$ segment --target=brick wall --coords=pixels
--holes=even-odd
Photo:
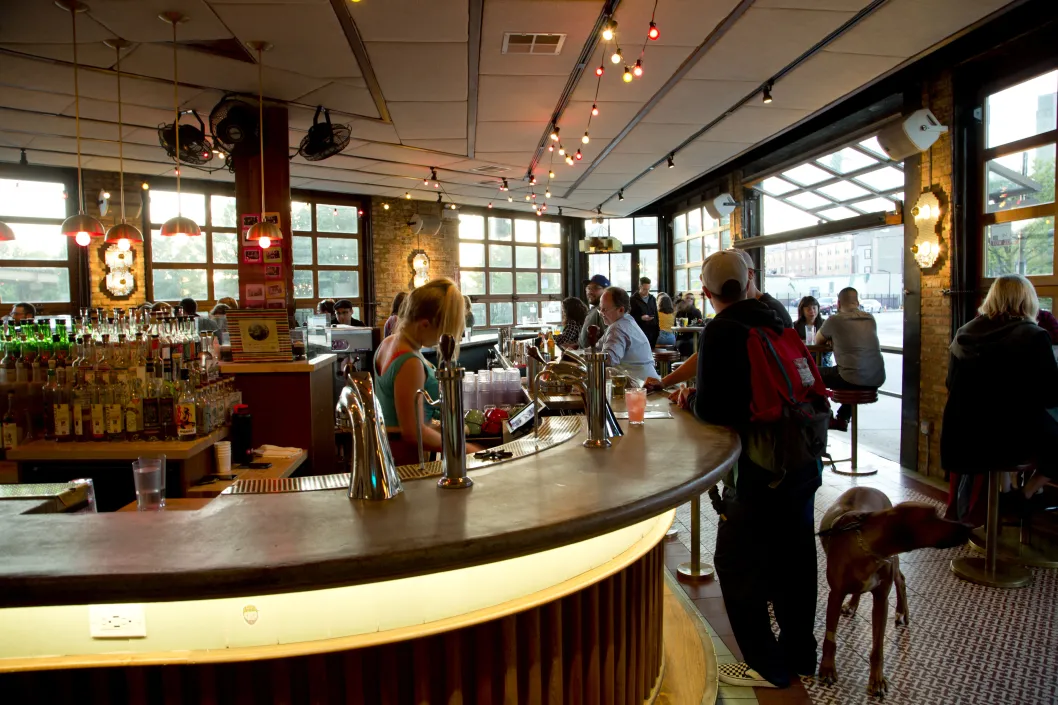
[[[947,246],[952,236],[952,213],[948,206],[952,190],[952,160],[951,137],[950,132],[941,136],[929,151],[922,154],[919,178],[924,191],[931,187],[942,193],[943,217],[940,234],[942,249],[937,265],[921,272],[921,357],[919,421],[932,423],[932,431],[927,442],[925,437],[918,433],[918,472],[940,478],[944,477],[940,462],[940,443],[941,421],[947,397],[945,382],[947,371],[952,319],[951,299],[941,292],[951,287],[951,272]],[[950,71],[945,71],[923,85],[922,104],[930,109],[942,123],[950,127],[953,123],[952,77]],[[912,205],[919,195],[908,191],[906,198]]]
[[[107,269],[105,262],[105,252],[110,246],[99,240],[94,240],[87,248],[91,307],[124,308],[133,307],[146,302],[146,284],[144,276],[143,247],[141,243],[134,243],[132,248],[133,258],[132,276],[135,280],[135,288],[127,297],[115,297],[105,289],[105,280]],[[119,177],[118,173],[86,170],[83,174],[87,212],[98,218],[107,230],[120,221],[120,202]],[[126,221],[140,229],[142,224],[141,213],[146,192],[141,189],[142,178],[125,175],[125,199]],[[98,196],[100,190],[108,191],[111,196],[107,215],[101,215],[99,211]]]
[[[407,224],[413,215],[440,215],[440,206],[435,203],[403,199],[389,200],[373,198],[371,210],[373,245],[373,260],[377,307],[376,325],[382,326],[388,317],[393,300],[398,292],[411,290],[412,272],[409,261],[410,253],[421,246],[430,258],[430,273],[432,278],[448,277],[458,281],[458,221],[445,220],[438,235],[414,236]],[[388,203],[390,207],[387,211],[382,203]]]

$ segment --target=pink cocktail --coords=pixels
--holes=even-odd
[[[629,423],[633,425],[642,425],[644,422],[644,418],[646,407],[646,389],[641,388],[639,389],[628,389],[625,393],[625,402]]]

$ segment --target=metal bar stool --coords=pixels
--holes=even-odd
[[[691,502],[691,560],[686,563],[682,563],[676,568],[679,576],[692,580],[702,579],[713,575],[714,571],[713,565],[701,562],[701,548],[700,541],[701,519],[700,513],[701,509],[701,496],[695,496]]]
[[[1021,519],[1020,526],[1000,526],[996,544],[996,555],[1001,560],[1006,560],[1024,566],[1053,569],[1058,567],[1058,548],[1033,536],[1033,525],[1031,515]],[[979,527],[973,531],[969,541],[972,547],[981,551],[987,551],[987,533],[985,528]],[[1019,466],[1019,472],[1023,471],[1027,476],[1036,467],[1031,464]],[[1053,511],[1053,506],[1043,511]]]
[[[950,569],[956,576],[973,583],[990,587],[1011,588],[1025,587],[1032,582],[1032,575],[1030,571],[1018,564],[998,557],[1000,482],[1001,473],[1025,470],[1026,466],[989,471],[987,512],[985,542],[985,557],[973,556],[953,559],[950,564]]]
[[[878,402],[878,395],[876,390],[858,390],[836,389],[831,391],[833,401],[840,404],[850,404],[853,408],[851,420],[851,457],[847,459],[835,460],[828,455],[825,456],[830,460],[833,472],[843,475],[856,477],[873,475],[878,472],[876,468],[859,468],[858,463],[858,406],[862,404],[869,404]],[[835,464],[839,462],[850,462],[850,470],[839,470]]]
[[[655,348],[653,352],[654,359],[657,370],[662,378],[666,377],[670,372],[671,364],[681,360],[680,354],[674,350],[667,350]]]

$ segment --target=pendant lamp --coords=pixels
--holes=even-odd
[[[132,242],[143,242],[142,234],[136,227],[126,222],[124,185],[123,176],[123,132],[121,86],[121,73],[120,68],[121,50],[131,45],[126,39],[111,39],[104,42],[107,46],[115,49],[116,55],[117,89],[119,153],[120,221],[107,231],[105,243],[116,244],[121,251],[130,251]]]
[[[178,215],[168,220],[161,226],[160,235],[168,237],[185,236],[201,236],[201,230],[199,225],[189,218],[182,216],[181,182],[179,131],[180,114],[179,107],[177,62],[178,58],[176,29],[178,24],[188,21],[186,16],[178,12],[166,12],[159,15],[160,19],[171,24],[172,28],[173,59],[174,65],[174,117],[175,153],[177,184],[177,205]]]
[[[87,246],[90,242],[92,237],[101,237],[105,235],[105,230],[99,220],[86,214],[84,204],[80,138],[78,68],[77,47],[76,20],[77,15],[88,10],[88,6],[83,3],[72,0],[57,4],[71,13],[72,27],[74,88],[75,92],[75,121],[77,160],[78,214],[67,218],[63,223],[61,229],[63,234],[75,238],[76,243],[81,246]]]
[[[13,241],[15,237],[13,230],[4,222],[0,221],[0,242],[9,241]]]
[[[259,221],[250,227],[246,238],[252,241],[256,240],[262,249],[270,247],[273,240],[282,239],[282,232],[278,225],[264,220],[264,216],[266,212],[265,199],[265,167],[263,143],[263,73],[262,52],[271,49],[272,45],[266,42],[248,42],[248,46],[257,51],[258,57],[259,79],[259,122],[258,126],[259,138],[261,215]]]

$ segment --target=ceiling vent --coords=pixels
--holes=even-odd
[[[468,171],[481,174],[496,174],[511,171],[508,167],[492,165],[486,165],[484,166],[474,167]]]
[[[505,33],[502,50],[502,54],[525,54],[554,56],[560,54],[566,38],[566,34],[544,33]]]

